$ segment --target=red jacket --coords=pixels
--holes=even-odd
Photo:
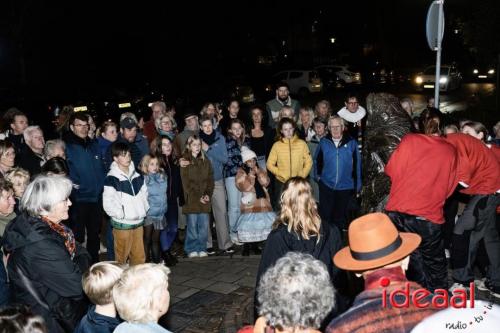
[[[469,135],[460,133],[450,134],[445,139],[456,148],[458,154],[459,164],[458,173],[459,181],[469,185],[460,192],[471,195],[481,194],[485,195],[494,193],[500,189],[500,166],[493,152],[481,141]]]
[[[151,143],[158,134],[157,135],[157,131],[153,117],[150,117],[152,118],[148,121],[144,123],[143,132],[146,137],[147,137],[149,145]]]
[[[403,138],[397,148],[393,153],[385,169],[386,174],[391,178],[391,188],[386,210],[399,212],[422,217],[434,223],[440,224],[444,223],[443,210],[444,202],[453,192],[458,183],[457,172],[457,153],[453,146],[446,142],[443,138],[418,134],[407,134]]]

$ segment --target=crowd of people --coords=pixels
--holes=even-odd
[[[250,106],[247,115],[242,114],[238,100],[230,100],[226,108],[216,103],[206,103],[199,113],[189,109],[181,116],[185,126],[178,126],[175,108],[160,101],[151,104],[151,119],[138,118],[133,112],[123,112],[117,122],[106,120],[97,127],[91,114],[67,109],[60,120],[56,139],[45,141],[43,129],[30,123],[26,114],[14,108],[4,114],[6,129],[0,138],[0,231],[3,259],[0,265],[0,306],[12,306],[0,313],[0,323],[22,327],[33,327],[32,332],[169,332],[157,322],[169,310],[168,275],[180,256],[195,258],[213,255],[262,254],[256,281],[255,326],[242,328],[241,332],[374,332],[410,332],[418,323],[433,319],[435,309],[411,306],[405,310],[381,307],[382,287],[392,291],[408,283],[411,289],[467,290],[476,278],[474,270],[477,265],[484,277],[475,284],[496,299],[500,299],[500,241],[497,208],[500,204],[500,122],[489,132],[483,124],[469,120],[446,124],[441,113],[430,105],[414,118],[412,101],[406,98],[400,102],[414,131],[403,136],[383,171],[390,178],[391,186],[384,213],[374,213],[353,219],[358,210],[363,183],[362,161],[364,133],[368,116],[356,95],[347,94],[344,105],[335,113],[328,100],[320,100],[312,109],[291,98],[285,82],[276,87],[276,97],[263,106]],[[364,278],[364,290],[353,299],[352,271]],[[448,258],[451,263],[453,285],[448,285]],[[388,285],[380,285],[381,278],[388,278]]]

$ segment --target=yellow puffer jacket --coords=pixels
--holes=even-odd
[[[274,143],[267,160],[267,167],[270,172],[274,174],[279,181],[284,183],[291,177],[299,176],[305,178],[308,176],[312,166],[312,159],[306,142],[294,135],[292,139],[282,139]]]

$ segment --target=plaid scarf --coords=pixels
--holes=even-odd
[[[72,260],[74,258],[76,250],[76,244],[73,232],[67,227],[64,224],[60,223],[58,224],[51,221],[50,221],[47,217],[43,216],[41,218],[49,227],[60,235],[64,240],[65,246],[69,253]]]

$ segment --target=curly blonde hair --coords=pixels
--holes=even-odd
[[[279,215],[273,226],[275,228],[282,224],[287,225],[288,232],[294,232],[299,235],[304,239],[308,239],[312,236],[317,236],[319,242],[321,220],[317,210],[317,206],[312,193],[312,189],[308,181],[301,177],[292,177],[285,183],[281,197],[281,210]]]

